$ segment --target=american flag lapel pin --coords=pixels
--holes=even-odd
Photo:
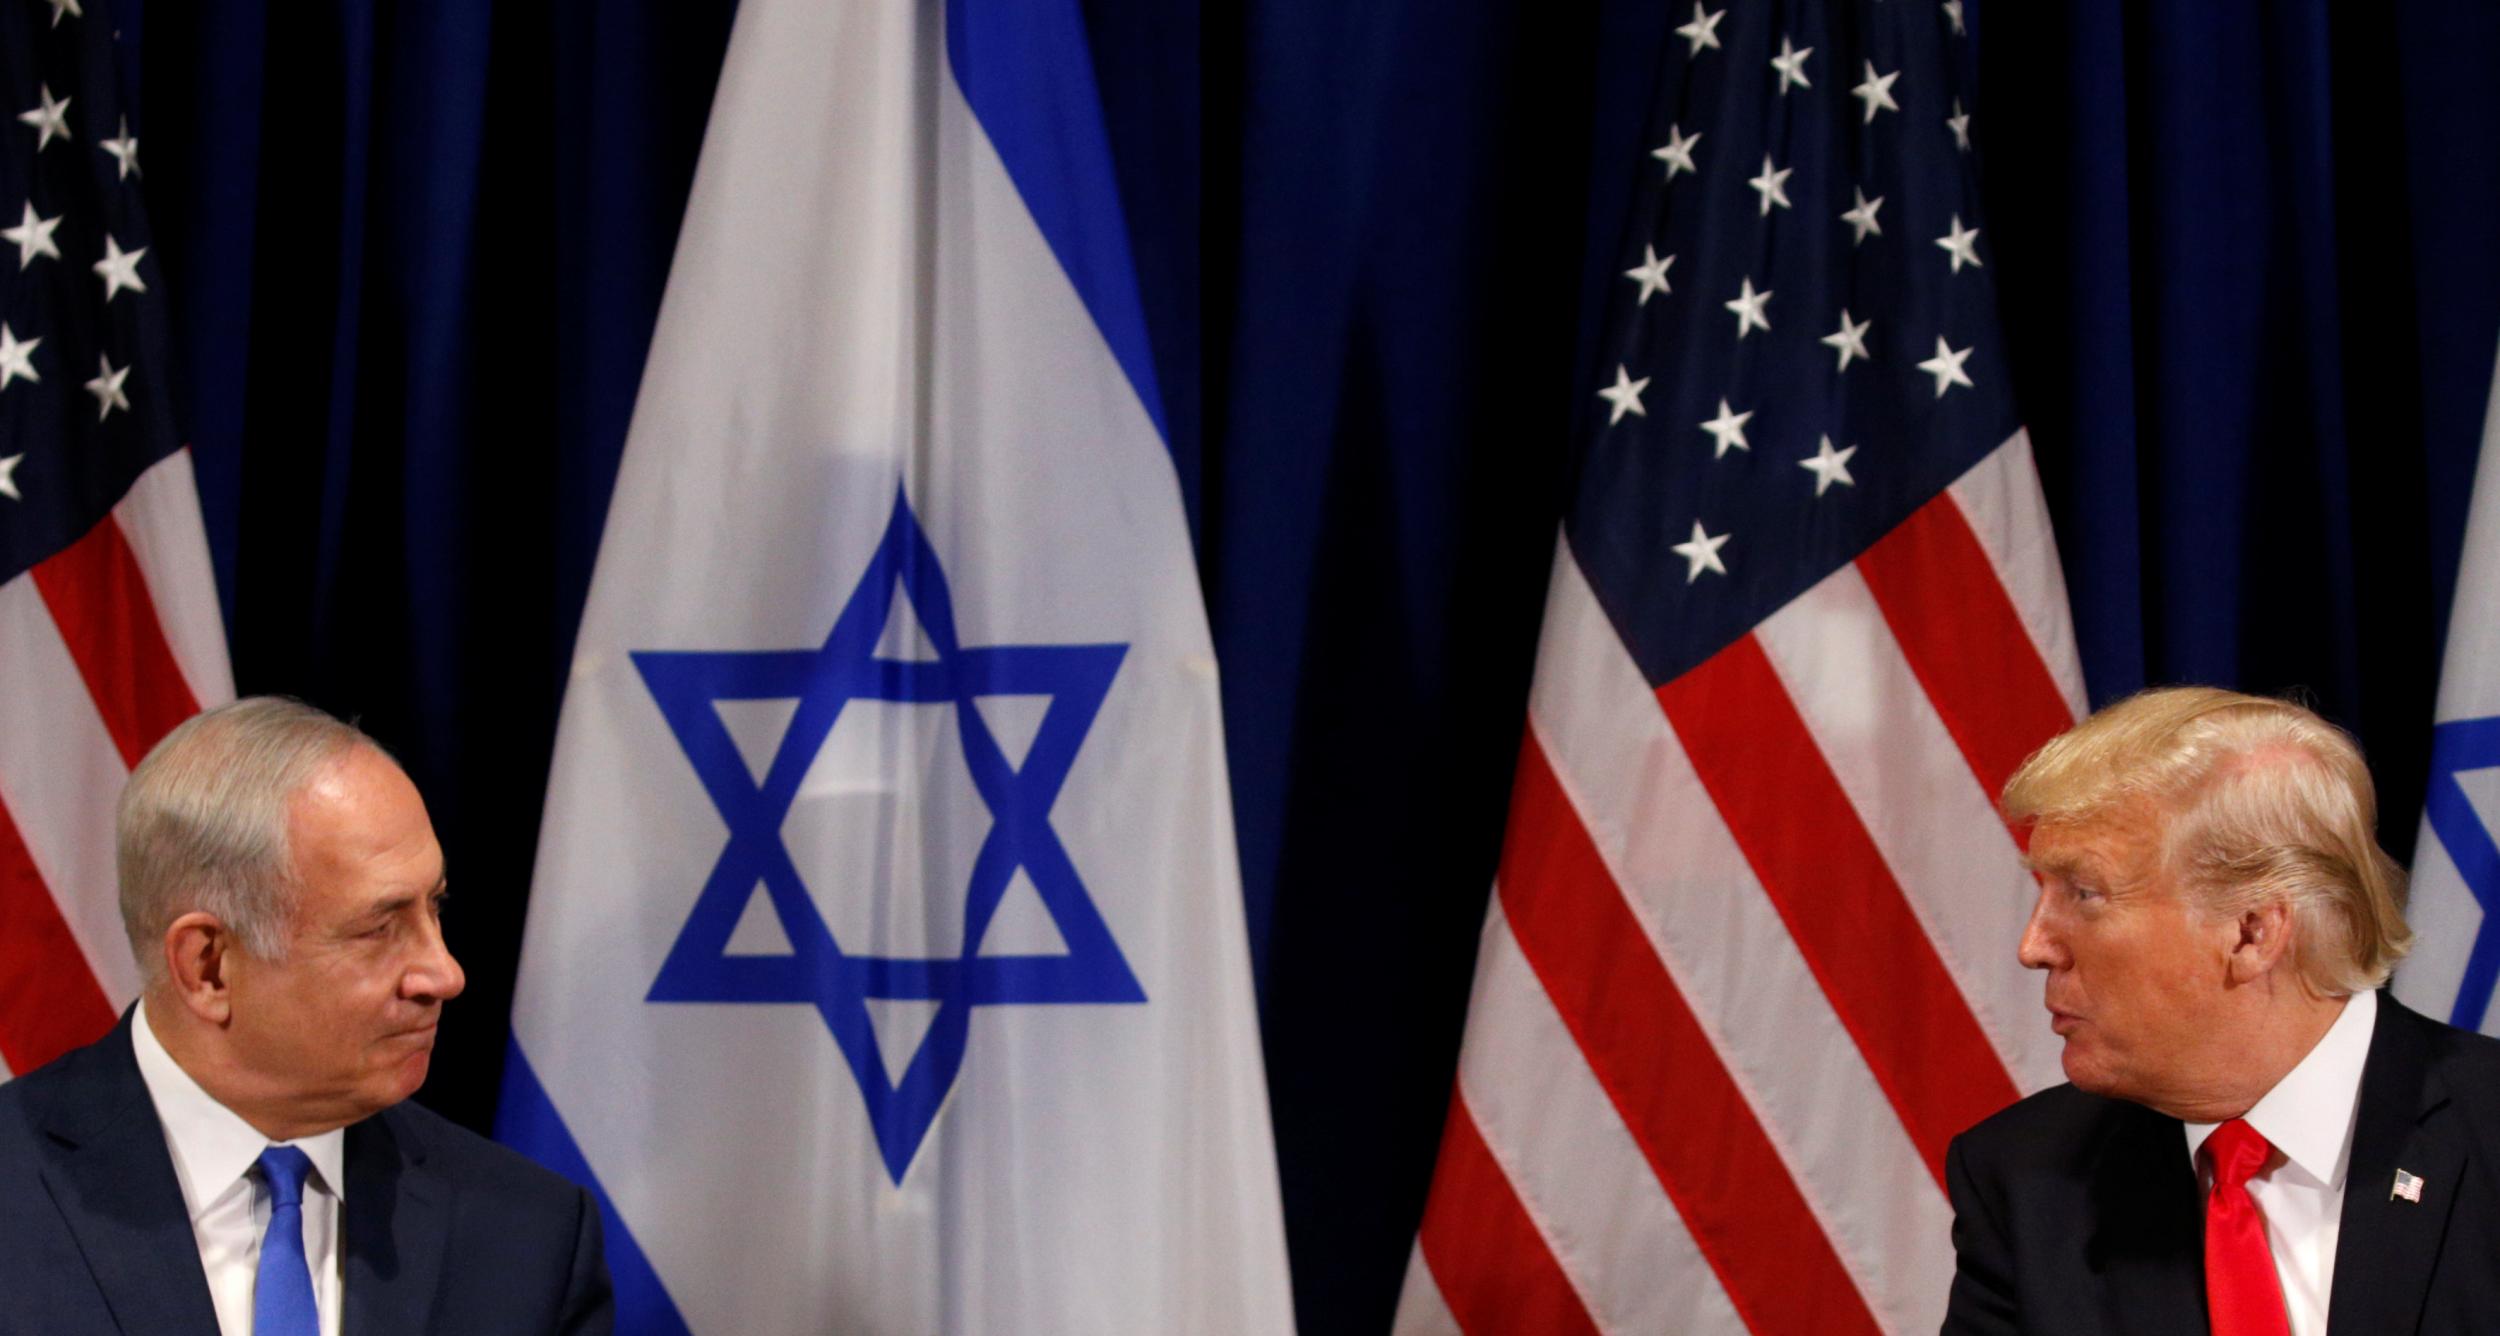
[[[2421,1177],[2403,1169],[2398,1169],[2395,1174],[2390,1200],[2399,1198],[2418,1205],[2421,1201],[2424,1181]]]

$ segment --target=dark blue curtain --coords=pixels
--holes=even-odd
[[[469,972],[469,994],[448,1013],[428,1103],[474,1127],[490,1126],[553,727],[573,632],[731,19],[731,7],[571,0],[549,6],[492,5],[482,0],[268,6],[257,0],[207,0],[151,9],[143,53],[145,170],[175,304],[184,422],[195,453],[239,690],[292,693],[361,719],[403,758],[430,802],[458,891],[449,933]]]
[[[2151,683],[2194,681],[2305,695],[2360,736],[2382,783],[2384,842],[2408,857],[2420,811],[2435,681],[2500,318],[2500,10],[2439,0],[2370,7],[2226,0],[2190,5],[1990,6],[1977,135],[2023,404],[2038,446],[2093,696],[2101,702]]]
[[[1676,17],[1651,0],[1564,11],[1514,0],[1214,5],[1088,0],[1087,17],[1218,648],[1299,1308],[1306,1332],[1385,1329],[1435,1153],[1519,731],[1574,415],[1588,408],[1587,348],[1617,239],[1650,80]],[[360,716],[400,752],[433,804],[460,890],[452,934],[471,976],[423,1098],[473,1127],[489,1127],[556,707],[611,481],[732,15],[730,4],[197,0],[124,17],[143,66],[145,163],[186,375],[183,387],[243,690],[292,692]],[[2471,0],[2376,9],[2243,3],[1978,9],[1985,224],[2096,699],[2160,680],[2303,689],[2362,733],[2388,786],[2386,837],[2401,852],[2415,825],[2433,678],[2500,311],[2500,16]]]
[[[1431,1171],[1499,838],[1566,469],[1588,160],[1594,16],[1517,3],[1447,5],[1253,5],[1209,46],[1208,365],[1210,431],[1201,550],[1220,662],[1244,869],[1254,920],[1267,920],[1263,1021],[1298,1309],[1305,1331],[1385,1331]]]

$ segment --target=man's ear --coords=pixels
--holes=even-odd
[[[162,941],[167,987],[180,1004],[201,1020],[222,1027],[231,1016],[231,1000],[227,976],[236,948],[235,938],[220,920],[202,910],[184,914],[169,925]]]
[[[2235,924],[2237,935],[2228,960],[2229,980],[2236,984],[2254,983],[2280,970],[2289,972],[2293,961],[2294,917],[2289,903],[2279,898],[2267,900],[2241,913]]]

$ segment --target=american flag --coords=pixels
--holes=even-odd
[[[131,767],[175,723],[233,693],[189,452],[180,447],[166,382],[164,290],[141,202],[139,139],[120,102],[109,0],[0,0],[0,315],[0,1080],[102,1035],[136,994],[140,977],[117,916],[112,808]]]
[[[1942,1156],[1952,1135],[2060,1073],[2037,984],[2013,959],[2032,885],[1992,798],[2028,751],[2076,719],[2083,697],[2059,567],[2007,372],[1970,149],[1965,17],[1955,0],[1695,6],[1663,52],[1642,174],[1578,444],[1576,490],[1559,542],[1505,847],[1482,944],[1459,1075],[1397,1322],[1401,1332],[1935,1331],[1953,1272]]]
[[[2400,1168],[2395,1175],[2391,1198],[2400,1198],[2416,1204],[2421,1202],[2424,1183],[2420,1177]]]

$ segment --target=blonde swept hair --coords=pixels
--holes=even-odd
[[[2160,819],[2160,862],[2206,912],[2230,918],[2276,898],[2293,910],[2298,973],[2319,994],[2338,997],[2380,986],[2414,943],[2404,917],[2406,874],[2377,844],[2375,790],[2358,747],[2348,735],[2307,708],[2282,700],[2193,685],[2149,690],[2110,705],[2037,750],[2008,781],[1999,806],[2010,824],[2078,825],[2119,816],[2123,809],[2148,807]]]

